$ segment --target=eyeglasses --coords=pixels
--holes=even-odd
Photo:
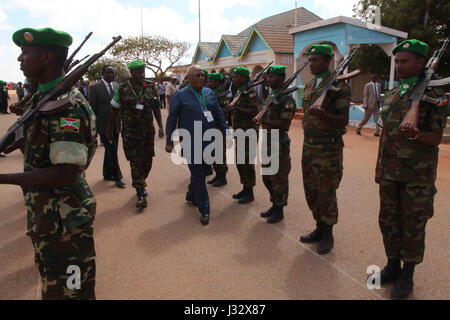
[[[196,78],[206,77],[204,73],[201,73],[197,74],[193,74],[192,76]]]

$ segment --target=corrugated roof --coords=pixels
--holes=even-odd
[[[264,26],[284,27],[288,30],[297,26],[304,25],[321,20],[323,19],[313,13],[302,7],[297,9],[295,9],[275,15],[265,18],[256,23],[255,25]],[[239,33],[238,35],[246,35],[248,36],[253,26],[252,26]],[[297,11],[297,15],[295,14]]]
[[[292,53],[294,50],[294,45],[293,36],[289,34],[286,28],[282,27],[267,26],[261,25],[256,25],[255,28],[263,37],[268,43],[271,47],[275,53]]]
[[[205,55],[208,60],[213,57],[219,44],[218,42],[200,42],[199,45],[200,48]]]
[[[230,49],[231,52],[233,56],[235,56],[239,55],[245,44],[247,39],[247,36],[231,35],[223,35],[223,39],[226,43]]]

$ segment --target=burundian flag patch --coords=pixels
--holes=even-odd
[[[439,100],[438,107],[442,107],[448,105],[448,100],[446,96],[442,97],[438,99]]]
[[[80,119],[66,118],[62,118],[61,116],[60,121],[60,129],[65,132],[79,133],[80,127]]]

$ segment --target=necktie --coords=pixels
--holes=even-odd
[[[111,84],[108,84],[108,87],[109,95],[112,96],[114,92],[112,87]]]
[[[374,86],[374,90],[376,98],[377,102],[378,101],[378,97],[377,86],[375,82],[373,85]]]

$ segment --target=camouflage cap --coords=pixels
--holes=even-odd
[[[131,70],[137,69],[145,67],[146,63],[140,60],[135,60],[131,62],[128,65],[128,69]]]
[[[331,46],[327,44],[315,44],[310,47],[308,51],[308,54],[321,54],[329,56],[331,56],[333,55],[333,51]]]
[[[279,65],[275,65],[270,67],[269,67],[266,73],[269,74],[276,74],[285,75],[287,67],[285,66]]]
[[[238,67],[236,67],[232,69],[232,73],[235,74],[243,75],[246,76],[250,76],[250,72],[248,68],[240,66]]]
[[[414,39],[408,39],[410,40],[405,40],[403,41],[394,48],[392,52],[395,55],[397,52],[401,51],[414,52],[426,57],[428,53],[429,47],[427,44],[421,41]]]
[[[209,73],[208,78],[208,79],[215,80],[223,80],[223,75],[220,73]]]
[[[15,44],[20,47],[25,46],[57,46],[67,48],[72,44],[72,37],[68,33],[50,28],[35,29],[33,28],[24,28],[17,31],[13,34],[12,39]]]

